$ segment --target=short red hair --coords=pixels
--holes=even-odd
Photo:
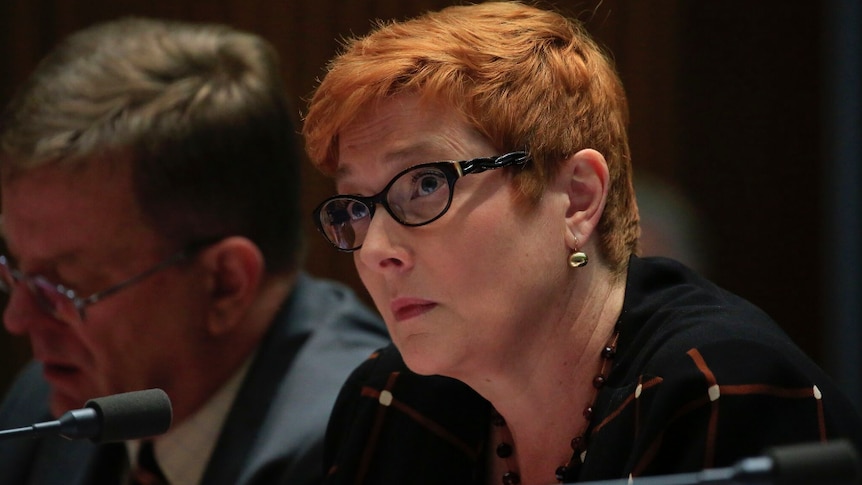
[[[556,13],[514,2],[491,2],[477,5],[455,6],[402,22],[381,23],[366,36],[349,40],[341,53],[328,64],[328,72],[313,94],[303,128],[309,158],[325,173],[333,175],[338,159],[338,137],[341,130],[377,101],[402,93],[415,92],[427,99],[441,101],[459,111],[469,123],[502,151],[527,149],[535,160],[515,181],[520,191],[533,200],[538,199],[561,162],[583,148],[592,148],[604,154],[610,171],[610,188],[605,210],[598,228],[600,253],[616,273],[623,274],[630,255],[636,250],[639,233],[638,214],[632,183],[631,165],[627,134],[628,110],[624,90],[612,63],[580,23]]]

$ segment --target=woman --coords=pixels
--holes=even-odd
[[[342,391],[330,424],[327,458],[332,483],[546,483],[678,472],[725,465],[779,443],[829,440],[847,432],[860,441],[859,417],[826,377],[761,311],[670,260],[637,259],[638,220],[625,127],[627,110],[623,89],[611,64],[580,25],[557,14],[517,3],[498,2],[449,8],[404,22],[383,24],[365,38],[353,39],[333,62],[311,101],[303,130],[311,158],[324,172],[334,175],[338,194],[319,205],[314,218],[325,237],[340,250],[353,252],[358,273],[386,322],[396,348],[386,348],[357,370]]]

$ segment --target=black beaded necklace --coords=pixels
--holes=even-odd
[[[583,411],[583,416],[587,421],[587,425],[583,434],[572,439],[570,443],[573,453],[569,462],[558,467],[555,471],[555,477],[561,484],[566,480],[575,480],[586,455],[588,433],[592,426],[593,408],[595,397],[593,403]],[[502,476],[502,485],[520,485],[520,476],[510,459],[514,451],[511,434],[508,429],[505,420],[496,410],[492,408],[492,424],[501,436],[500,441],[495,450],[497,456],[506,461],[507,470]],[[608,373],[608,367],[616,354],[617,342],[620,330],[616,329],[613,334],[601,352],[601,369],[599,373],[593,380],[592,385],[597,393],[604,386]]]

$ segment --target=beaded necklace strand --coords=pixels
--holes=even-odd
[[[502,476],[502,485],[519,485],[521,480],[517,468],[511,460],[514,452],[511,434],[503,417],[496,410],[492,408],[492,423],[499,436],[499,443],[495,450],[496,456],[504,460],[508,469]],[[573,454],[569,462],[558,467],[555,471],[555,477],[561,484],[567,479],[571,480],[576,477],[585,458],[587,445],[588,433],[592,426],[593,408],[595,401],[594,396],[593,403],[582,412],[587,424],[584,433],[572,439],[570,443]],[[592,384],[596,396],[606,381],[610,364],[616,354],[617,342],[619,335],[619,331],[617,328],[601,352],[601,366],[599,374],[593,379]]]

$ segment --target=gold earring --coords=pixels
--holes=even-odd
[[[588,263],[588,256],[583,252],[577,249],[578,243],[577,237],[575,240],[575,248],[571,255],[569,256],[568,261],[569,267],[576,268],[584,266]]]
[[[572,268],[576,268],[584,266],[588,263],[588,257],[585,253],[581,251],[575,250],[568,259],[568,263]]]

